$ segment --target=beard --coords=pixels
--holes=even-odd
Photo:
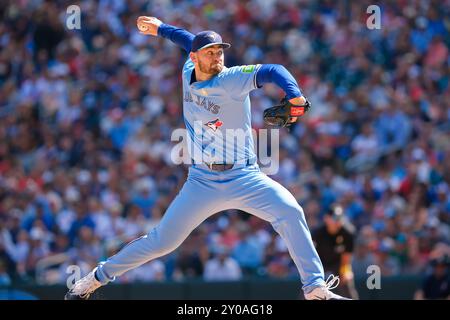
[[[197,61],[200,63],[198,63],[200,71],[207,74],[215,75],[221,72],[223,68],[223,63],[213,64],[208,65],[201,62],[202,61]]]

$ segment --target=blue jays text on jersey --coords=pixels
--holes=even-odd
[[[202,107],[208,111],[209,111],[214,114],[218,114],[219,110],[220,110],[220,106],[212,102],[205,97],[202,97],[198,95],[194,95],[189,92],[184,92],[184,102],[195,102],[198,106]],[[193,100],[193,96],[195,97]]]

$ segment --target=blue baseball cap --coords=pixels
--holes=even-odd
[[[222,41],[222,37],[217,33],[213,31],[208,30],[206,31],[202,31],[197,34],[194,38],[192,43],[192,47],[191,52],[195,52],[202,49],[216,45],[221,45],[224,49],[231,47],[230,43],[225,43]]]

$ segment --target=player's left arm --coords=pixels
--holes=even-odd
[[[274,83],[284,91],[289,102],[297,106],[301,106],[305,105],[307,101],[302,92],[297,82],[290,72],[283,66],[278,64],[263,64],[258,70],[256,74],[256,84],[258,88],[262,87],[264,83]],[[292,123],[296,121],[298,117],[294,117],[288,122]]]
[[[286,93],[286,97],[292,104],[297,105],[302,105],[306,103],[306,99],[303,94],[295,79],[292,75],[284,66],[277,64],[263,64],[258,70],[256,74],[256,83],[259,89],[261,87],[266,83],[274,83],[279,87]]]

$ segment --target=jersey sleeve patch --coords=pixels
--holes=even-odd
[[[254,65],[246,65],[242,67],[241,72],[246,73],[252,73],[255,69],[256,66]]]

